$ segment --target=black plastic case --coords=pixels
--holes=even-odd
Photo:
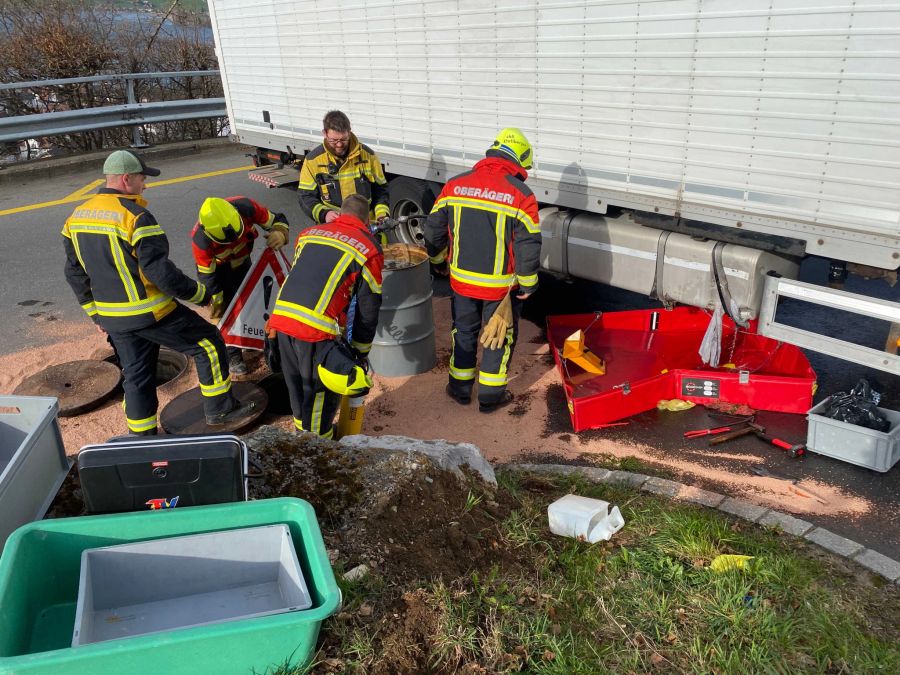
[[[137,440],[133,437],[120,438],[108,443],[84,446],[79,453],[77,463],[83,497],[88,513],[95,514],[151,510],[242,501],[247,497],[247,446],[234,435],[172,436]]]

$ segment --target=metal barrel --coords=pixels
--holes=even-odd
[[[382,302],[377,330],[369,356],[369,361],[375,373],[389,377],[414,375],[426,372],[436,365],[435,330],[432,309],[432,283],[427,253],[422,248],[405,244],[391,244],[384,248],[385,263],[382,286]]]

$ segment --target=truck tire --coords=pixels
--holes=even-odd
[[[391,215],[394,219],[404,216],[429,213],[435,201],[436,194],[431,184],[427,181],[404,177],[398,177],[389,182],[389,203]],[[418,220],[404,223],[395,230],[392,237],[403,243],[419,246],[424,246],[424,221]]]

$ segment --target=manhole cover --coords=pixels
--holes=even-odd
[[[25,379],[14,391],[14,395],[29,396],[49,396],[58,398],[60,407],[59,416],[64,417],[78,415],[97,408],[117,390],[121,377],[121,371],[113,364],[97,360],[82,360],[51,366]]]
[[[161,426],[166,433],[178,434],[230,433],[248,426],[258,419],[266,411],[268,400],[266,392],[257,385],[247,382],[233,382],[232,389],[236,397],[243,403],[255,400],[256,406],[253,412],[246,417],[226,425],[211,427],[206,424],[203,406],[203,398],[199,387],[193,388],[176,397],[164,407],[159,417]]]
[[[268,403],[267,412],[274,415],[283,416],[292,415],[288,391],[285,382],[284,377],[282,373],[275,373],[267,376],[258,382],[258,386],[262,388],[266,393],[268,397]]]

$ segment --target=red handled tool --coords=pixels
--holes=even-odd
[[[796,458],[805,454],[806,449],[804,444],[794,444],[779,438],[768,435],[763,427],[749,422],[749,426],[757,436],[757,437],[789,453],[792,458]]]
[[[756,432],[748,422],[748,425],[742,428],[738,428],[734,431],[730,431],[721,435],[718,435],[714,438],[710,440],[709,445],[716,445]]]
[[[695,438],[718,434],[731,431],[737,428],[736,426],[724,426],[721,427],[688,431],[684,433],[684,438]]]

